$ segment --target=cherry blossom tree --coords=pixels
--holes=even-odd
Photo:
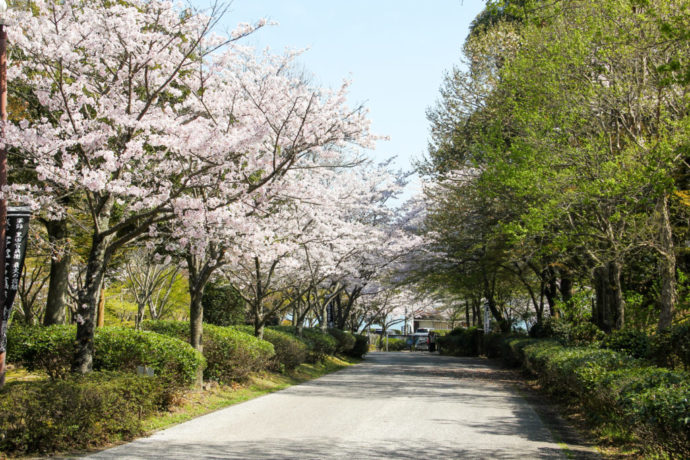
[[[175,201],[190,189],[196,179],[211,172],[218,174],[237,157],[234,153],[229,160],[212,149],[201,149],[195,140],[204,132],[205,124],[188,105],[185,94],[196,85],[192,70],[204,65],[204,59],[224,44],[242,37],[259,26],[241,25],[230,37],[222,38],[210,33],[221,11],[205,15],[188,10],[183,13],[170,2],[133,0],[126,3],[97,2],[46,2],[37,0],[29,11],[14,10],[8,19],[19,26],[10,29],[14,60],[7,74],[12,84],[31,89],[27,93],[31,104],[41,107],[41,118],[23,120],[7,128],[7,141],[35,172],[42,186],[31,186],[34,204],[52,202],[55,214],[64,213],[58,198],[65,195],[78,197],[79,211],[88,217],[91,228],[90,246],[83,286],[78,293],[77,332],[78,349],[74,363],[74,370],[84,373],[92,369],[95,314],[106,266],[116,252],[129,242],[144,235],[158,223],[172,218]]]
[[[190,279],[191,344],[200,349],[203,312],[201,300],[204,287],[217,270],[240,255],[242,246],[238,241],[246,235],[254,236],[266,229],[265,215],[281,211],[279,204],[289,203],[304,185],[296,176],[288,174],[292,170],[306,171],[332,168],[355,160],[342,153],[352,146],[373,146],[374,136],[369,134],[366,112],[362,107],[350,109],[346,106],[347,82],[335,91],[322,89],[308,84],[290,71],[295,55],[275,56],[266,53],[258,57],[250,50],[233,46],[212,60],[208,68],[201,67],[197,73],[198,89],[190,95],[203,110],[200,114],[210,129],[209,142],[205,142],[198,148],[213,148],[241,153],[234,161],[235,169],[194,179],[193,189],[175,201],[176,223],[172,234],[178,248],[184,252]],[[249,141],[241,145],[219,146],[221,139],[235,140],[238,136]]]

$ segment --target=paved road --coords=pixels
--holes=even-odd
[[[310,382],[224,409],[127,444],[90,456],[99,459],[126,458],[163,458],[167,459],[212,458],[269,459],[298,458],[407,458],[412,459],[489,458],[496,459],[567,458],[531,406],[500,378],[501,372],[487,366],[485,361],[472,358],[452,358],[418,352],[414,353],[371,353],[363,363]]]

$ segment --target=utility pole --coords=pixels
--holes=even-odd
[[[0,282],[2,286],[0,290],[0,306],[3,316],[0,320],[2,324],[0,334],[0,387],[4,386],[6,369],[6,353],[5,348],[6,334],[5,301],[7,287],[5,282],[6,262],[6,245],[7,201],[4,191],[7,185],[7,161],[6,132],[5,125],[8,119],[7,110],[7,34],[5,16],[7,5],[5,0],[0,0],[0,124],[0,141],[1,145],[0,150],[0,191],[2,191],[2,198],[0,198]]]

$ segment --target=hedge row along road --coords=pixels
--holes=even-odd
[[[335,457],[364,458],[566,458],[570,456],[596,458],[586,447],[560,444],[530,405],[511,384],[502,379],[503,372],[489,366],[482,359],[449,357],[419,353],[370,353],[364,362],[313,381],[219,411],[156,433],[150,437],[95,454],[90,458],[107,459],[164,458],[168,459],[209,458],[273,459],[282,458],[331,458]]]

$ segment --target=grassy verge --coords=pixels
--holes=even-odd
[[[292,372],[285,374],[266,373],[252,375],[247,383],[240,385],[205,385],[204,390],[191,391],[185,394],[179,404],[170,411],[156,414],[148,419],[144,420],[143,427],[146,432],[151,432],[161,430],[211,412],[301,383],[314,379],[361,361],[350,358],[346,359],[328,356],[319,364],[303,364],[299,366]]]
[[[293,371],[283,374],[266,372],[251,374],[244,384],[220,385],[214,382],[207,382],[202,389],[174,392],[166,404],[167,410],[156,409],[161,382],[129,374],[95,372],[86,377],[77,377],[50,381],[44,372],[28,372],[19,366],[8,371],[5,392],[0,399],[0,426],[8,429],[7,434],[0,428],[0,459],[9,455],[15,458],[30,454],[51,455],[77,455],[104,449],[128,440],[151,433],[237,403],[245,401],[307,381],[344,368],[359,361],[328,356],[319,364],[302,364]],[[80,424],[82,419],[87,416],[98,423]],[[72,425],[81,427],[75,434]],[[66,409],[72,417],[65,420]],[[107,425],[108,429],[97,429]],[[11,438],[4,439],[8,433]],[[15,415],[25,412],[24,416]],[[128,393],[124,398],[122,392]]]

